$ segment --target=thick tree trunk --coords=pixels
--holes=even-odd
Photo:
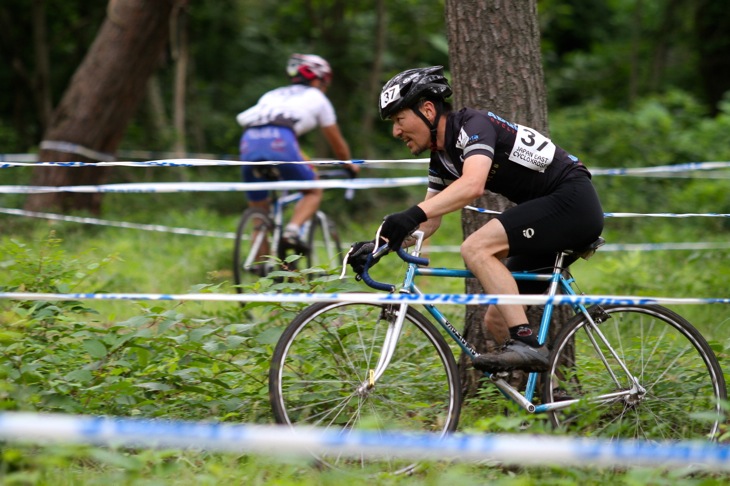
[[[147,81],[159,63],[160,56],[169,38],[169,18],[174,4],[185,0],[159,0],[152,2],[141,0],[110,0],[105,21],[85,58],[74,75],[59,105],[54,112],[51,123],[44,136],[46,142],[63,142],[76,147],[69,150],[44,149],[42,144],[39,161],[78,161],[95,162],[94,157],[80,155],[84,148],[100,153],[115,154],[127,125],[144,95]],[[88,168],[36,168],[33,177],[33,185],[57,186],[104,183],[107,173],[106,169],[92,167]],[[87,209],[97,214],[101,206],[101,194],[75,194],[51,193],[29,196],[25,207],[30,210],[57,209]]]
[[[457,109],[465,106],[492,111],[514,122],[530,126],[548,134],[547,108],[540,45],[536,0],[492,0],[488,3],[477,0],[446,0],[446,24],[448,33],[451,76],[454,89],[454,104]],[[480,352],[489,351],[497,345],[483,327],[484,307],[467,306],[464,333]],[[460,363],[463,387],[468,395],[476,391],[481,374],[472,369],[466,357],[462,356]],[[490,216],[463,209],[462,226],[465,238],[488,221]],[[474,205],[498,211],[508,208],[513,204],[501,196],[489,192],[475,201]],[[466,293],[484,293],[483,289],[474,278],[466,282]],[[533,326],[540,323],[534,318],[541,310],[529,308],[527,312]],[[557,308],[555,321],[562,322],[567,315],[565,309]],[[512,380],[519,383],[523,376],[514,376]],[[557,332],[559,326],[553,324],[552,333]]]

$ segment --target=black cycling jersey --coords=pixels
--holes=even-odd
[[[575,177],[590,177],[590,173],[577,157],[570,154],[534,129],[512,123],[492,113],[466,108],[447,114],[445,137],[445,151],[432,152],[429,169],[429,190],[442,190],[463,174],[464,159],[471,155],[482,154],[494,160],[484,188],[502,195],[516,203],[534,199],[551,193],[565,180]]]

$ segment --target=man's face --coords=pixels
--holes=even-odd
[[[430,148],[431,141],[430,136],[430,131],[422,119],[415,114],[409,107],[396,113],[390,118],[393,123],[393,136],[402,140],[413,155],[418,155]]]

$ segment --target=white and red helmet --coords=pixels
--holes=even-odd
[[[308,83],[315,79],[320,79],[327,83],[331,81],[332,75],[332,71],[328,62],[320,56],[312,54],[292,54],[287,63],[287,73],[294,83]]]

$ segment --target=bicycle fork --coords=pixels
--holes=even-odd
[[[394,306],[384,307],[380,317],[385,320],[388,324],[385,336],[380,351],[377,364],[368,370],[368,376],[361,385],[357,388],[356,393],[361,396],[366,396],[374,387],[376,383],[386,370],[394,354],[405,320],[408,308],[408,303],[398,305],[397,311]]]

